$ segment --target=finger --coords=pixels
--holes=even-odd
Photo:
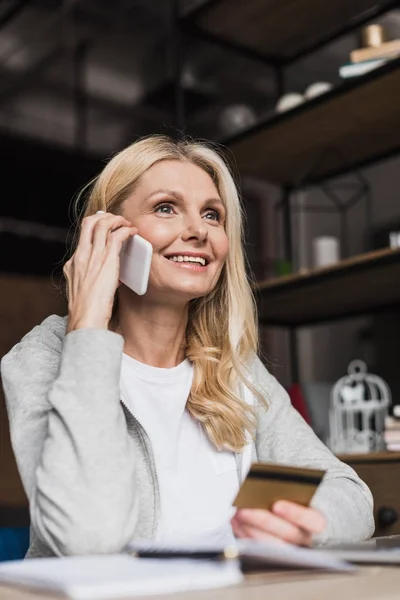
[[[293,544],[299,545],[308,544],[311,538],[311,534],[288,521],[278,516],[267,510],[259,509],[248,509],[244,510],[240,510],[235,514],[240,526],[249,527],[260,530],[261,534],[268,534]]]
[[[281,500],[273,504],[272,512],[276,515],[311,533],[321,533],[326,527],[326,521],[323,515],[317,510],[311,507],[306,507],[293,502]]]
[[[98,211],[96,214],[85,217],[82,221],[80,231],[78,247],[79,245],[90,248],[90,246],[93,240],[93,232],[96,225],[100,220],[111,217],[117,217],[111,213],[107,213],[103,211]]]
[[[247,537],[246,533],[242,527],[236,522],[232,521],[231,523],[233,532],[236,537],[239,538],[243,538]]]
[[[259,528],[248,525],[236,525],[234,531],[236,537],[252,539],[257,541],[270,542],[284,544],[287,542],[280,538],[272,535],[269,533],[259,529]]]
[[[248,535],[245,529],[236,518],[235,515],[231,520],[232,529],[236,537],[240,538],[244,538],[248,537]]]
[[[92,251],[92,245],[93,231],[96,224],[100,218],[104,218],[104,214],[92,215],[85,217],[82,221],[80,229],[78,242],[73,257],[73,262],[80,263],[86,266]]]
[[[132,227],[123,227],[113,232],[108,238],[107,242],[107,246],[108,256],[112,259],[119,256],[122,246],[123,242],[130,238],[138,233],[138,228],[130,226]]]
[[[96,224],[100,219],[104,218],[105,213],[100,213],[102,214],[97,214],[88,216],[83,219],[81,224],[79,240],[79,245],[82,241],[84,245],[90,245],[92,241],[92,237],[94,228]]]
[[[107,242],[109,234],[116,229],[123,227],[131,227],[131,223],[126,219],[119,215],[113,215],[108,213],[103,216],[96,222],[93,230],[92,253],[98,255],[104,252]]]

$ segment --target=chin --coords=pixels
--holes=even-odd
[[[158,272],[151,275],[147,295],[148,298],[153,297],[166,303],[187,303],[192,300],[206,296],[215,288],[218,282],[218,277],[216,273],[209,273],[208,276],[202,276],[186,274],[182,268],[180,273],[173,276],[167,277],[167,273]]]
[[[209,288],[206,289],[197,287],[180,287],[173,288],[169,288],[171,296],[175,296],[177,298],[183,299],[188,302],[192,300],[206,296],[212,290]]]
[[[167,304],[186,304],[195,299],[205,296],[213,289],[210,287],[205,288],[204,286],[184,285],[179,285],[173,286],[170,281],[169,284],[164,285],[150,286],[146,295],[149,299],[152,296],[160,301],[160,299]]]
[[[184,279],[184,278],[177,279],[166,282],[166,286],[174,293],[181,296],[186,296],[190,300],[191,300],[205,296],[213,290],[215,286],[212,281],[208,280],[209,281],[195,281],[191,278]]]

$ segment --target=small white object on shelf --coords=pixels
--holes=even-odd
[[[388,408],[391,403],[391,395],[389,387],[383,379],[375,375],[368,373],[366,364],[360,360],[354,360],[349,365],[347,375],[338,380],[332,389],[329,419],[330,435],[328,445],[334,453],[364,453],[381,451],[386,449],[384,436],[385,424],[388,413]]]
[[[391,249],[399,248],[400,246],[400,232],[398,231],[391,231],[389,234],[389,244]]]
[[[314,266],[318,268],[332,265],[340,260],[340,246],[339,239],[333,236],[321,236],[313,239],[313,252]]]
[[[287,111],[292,109],[304,102],[304,96],[301,94],[291,92],[293,93],[288,93],[283,95],[278,101],[276,105],[276,109],[279,113]]]
[[[226,107],[221,111],[218,119],[220,128],[225,135],[232,135],[249,128],[256,123],[257,117],[253,108],[244,104],[234,104]]]
[[[332,83],[320,81],[322,82],[315,82],[307,87],[304,93],[304,97],[309,100],[327,92],[333,88]]]
[[[385,58],[380,58],[382,59],[369,60],[358,63],[349,63],[342,65],[339,69],[339,75],[343,78],[349,78],[363,75],[373,70],[382,66],[387,63],[391,59]]]

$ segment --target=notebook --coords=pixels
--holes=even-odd
[[[106,598],[121,598],[127,596],[165,594],[195,590],[217,588],[240,583],[243,578],[238,561],[234,559],[225,561],[195,560],[180,558],[171,560],[134,558],[128,555],[114,555],[31,559],[19,561],[11,561],[0,564],[0,584],[15,585],[29,588],[35,591],[60,593],[74,600],[100,600]]]
[[[132,543],[129,547],[130,552],[145,559],[145,557],[157,557],[167,559],[171,557],[189,557],[201,559],[207,557],[219,560],[227,557],[230,561],[233,557],[238,559],[241,565],[251,570],[252,566],[265,569],[278,567],[287,568],[334,571],[343,572],[356,570],[354,566],[335,553],[331,553],[327,550],[305,548],[282,542],[267,542],[248,539],[238,539],[232,544],[225,546],[205,542],[193,544],[173,543],[173,541],[157,542],[145,541]]]

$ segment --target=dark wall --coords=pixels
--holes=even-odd
[[[66,228],[71,227],[70,205],[74,196],[79,189],[101,170],[106,162],[59,148],[41,145],[34,142],[2,136],[0,138],[1,206],[0,218],[10,218]],[[32,237],[24,237],[9,233],[0,232],[0,272],[39,275],[51,275],[58,262],[62,260],[66,250],[66,245],[58,242],[41,241]]]

